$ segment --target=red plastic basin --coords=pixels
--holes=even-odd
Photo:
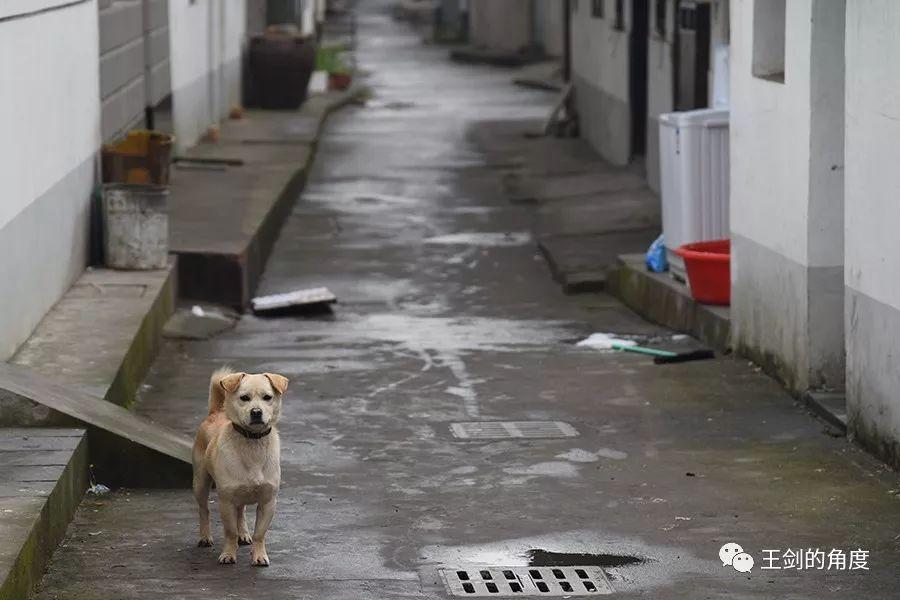
[[[676,249],[675,253],[684,259],[687,276],[692,296],[699,302],[707,304],[724,305],[730,305],[730,240],[724,239],[685,244]]]

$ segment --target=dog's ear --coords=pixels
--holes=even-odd
[[[246,375],[246,373],[241,372],[239,373],[232,373],[222,378],[220,382],[221,387],[229,393],[233,393],[238,387],[243,379]]]
[[[263,373],[267,378],[273,387],[280,395],[284,393],[288,388],[289,380],[285,377],[281,375],[277,374],[267,373]]]

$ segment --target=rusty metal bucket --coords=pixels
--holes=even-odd
[[[135,130],[128,133],[124,139],[117,143],[104,145],[102,149],[102,174],[104,183],[118,183],[168,185],[174,136],[147,130]]]

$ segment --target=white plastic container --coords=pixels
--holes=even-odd
[[[685,280],[683,259],[674,254],[674,250],[683,244],[729,237],[729,109],[716,108],[660,114],[660,172],[663,230],[670,272],[675,279]]]

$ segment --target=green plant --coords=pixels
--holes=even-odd
[[[324,70],[330,74],[339,73],[347,73],[349,69],[342,58],[342,54],[347,51],[346,45],[335,45],[333,46],[327,46],[319,47],[316,52],[316,70]]]

